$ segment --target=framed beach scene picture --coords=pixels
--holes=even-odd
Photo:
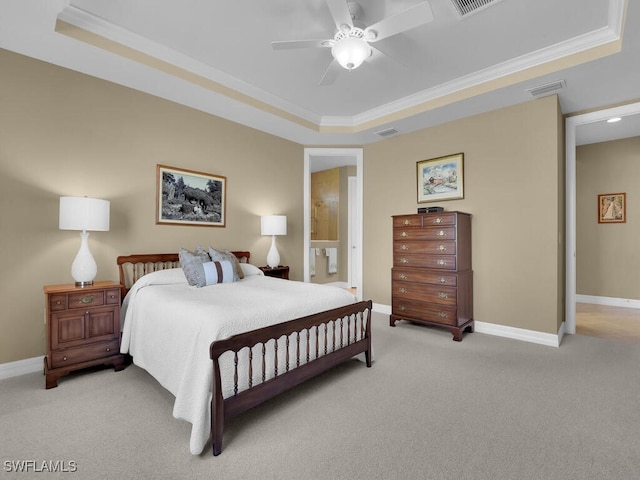
[[[417,199],[418,203],[464,198],[464,180],[463,176],[464,160],[464,153],[456,154],[417,162]]]

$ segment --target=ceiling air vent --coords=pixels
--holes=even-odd
[[[380,136],[383,137],[385,137],[397,134],[399,131],[394,128],[390,128],[376,132],[375,133]]]
[[[566,83],[564,79],[535,87],[529,89],[525,89],[525,92],[531,97],[536,98],[546,96],[553,94],[562,89],[566,87]]]
[[[450,0],[452,4],[455,8],[458,13],[461,17],[465,17],[477,12],[494,4],[498,3],[503,0]]]

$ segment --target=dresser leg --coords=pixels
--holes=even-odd
[[[46,389],[56,388],[57,386],[57,381],[60,375],[48,373],[46,375]]]
[[[453,328],[452,327],[451,332],[453,335],[453,340],[456,341],[460,342],[462,339],[462,334],[467,331],[469,332],[473,332],[474,330],[474,321],[472,320],[458,328]]]

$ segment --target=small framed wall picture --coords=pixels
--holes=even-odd
[[[626,193],[613,193],[611,194],[598,194],[598,223],[626,223]]]
[[[417,162],[417,199],[418,203],[464,198],[464,153],[456,154]]]

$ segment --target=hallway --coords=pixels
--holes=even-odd
[[[640,343],[640,309],[621,307],[616,307],[593,304],[581,303],[576,303],[576,334],[615,339],[631,342]]]

